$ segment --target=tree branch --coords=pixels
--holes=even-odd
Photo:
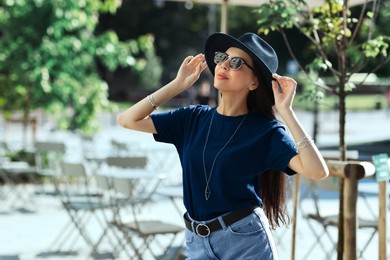
[[[327,86],[322,84],[318,84],[318,82],[310,76],[306,69],[303,67],[302,66],[296,57],[292,49],[288,39],[283,29],[280,29],[280,33],[281,33],[287,48],[289,53],[300,69],[300,70],[304,72],[304,73],[308,78],[311,81],[316,85],[328,91],[334,92],[333,91],[333,89]]]
[[[367,7],[367,4],[368,0],[366,0],[363,5],[361,12],[359,16],[358,22],[355,29],[349,42],[349,45],[351,45],[356,37],[358,33],[359,32],[364,20],[363,18]]]
[[[319,55],[325,60],[326,60],[327,62],[328,58],[323,48],[323,45],[320,37],[317,30],[313,30],[312,33],[313,33],[313,37],[309,35],[305,34],[308,39],[312,42],[318,51]],[[333,68],[331,66],[329,69],[332,73],[334,77],[338,77],[339,76],[339,72]],[[299,25],[300,24],[295,24],[295,26],[299,31],[303,31]],[[307,20],[313,20],[313,18],[311,15],[311,13],[309,13],[309,18],[308,16]]]
[[[375,22],[379,13],[379,9],[381,5],[381,0],[376,0],[378,1],[374,1],[373,11],[374,15],[372,19],[371,20],[370,28],[369,30],[368,39],[371,40],[372,36],[373,33],[376,27]]]

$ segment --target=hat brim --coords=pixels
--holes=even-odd
[[[243,50],[250,55],[255,65],[256,72],[261,75],[270,94],[273,104],[274,102],[274,98],[272,88],[272,81],[273,79],[272,74],[276,72],[271,71],[259,56],[258,56],[249,48],[243,43],[239,40],[229,35],[221,33],[215,33],[209,36],[205,44],[205,56],[208,67],[214,77],[216,64],[214,62],[214,55],[216,51],[224,52],[231,47],[235,47]]]

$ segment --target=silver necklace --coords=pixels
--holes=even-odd
[[[213,171],[216,160],[219,155],[230,142],[233,138],[243,123],[247,115],[246,113],[237,128],[232,135],[215,156],[211,167],[209,176],[207,176],[207,173],[205,163],[205,153],[209,138],[211,128],[216,110],[217,109],[215,109],[211,119],[204,147],[202,156],[203,158],[203,164],[205,179],[206,183],[205,192],[205,197],[206,201],[208,200],[211,194],[211,190],[209,184]]]

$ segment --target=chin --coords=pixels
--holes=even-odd
[[[222,82],[218,80],[214,80],[214,82],[213,87],[218,90],[224,89],[223,88],[223,84],[224,86],[223,82]]]

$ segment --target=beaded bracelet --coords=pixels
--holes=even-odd
[[[304,149],[310,144],[314,143],[314,140],[309,136],[304,136],[301,140],[296,143],[295,147],[298,151],[299,153]]]
[[[159,108],[160,107],[156,106],[156,103],[155,103],[152,95],[148,95],[147,98],[151,105],[154,110],[158,110]]]

